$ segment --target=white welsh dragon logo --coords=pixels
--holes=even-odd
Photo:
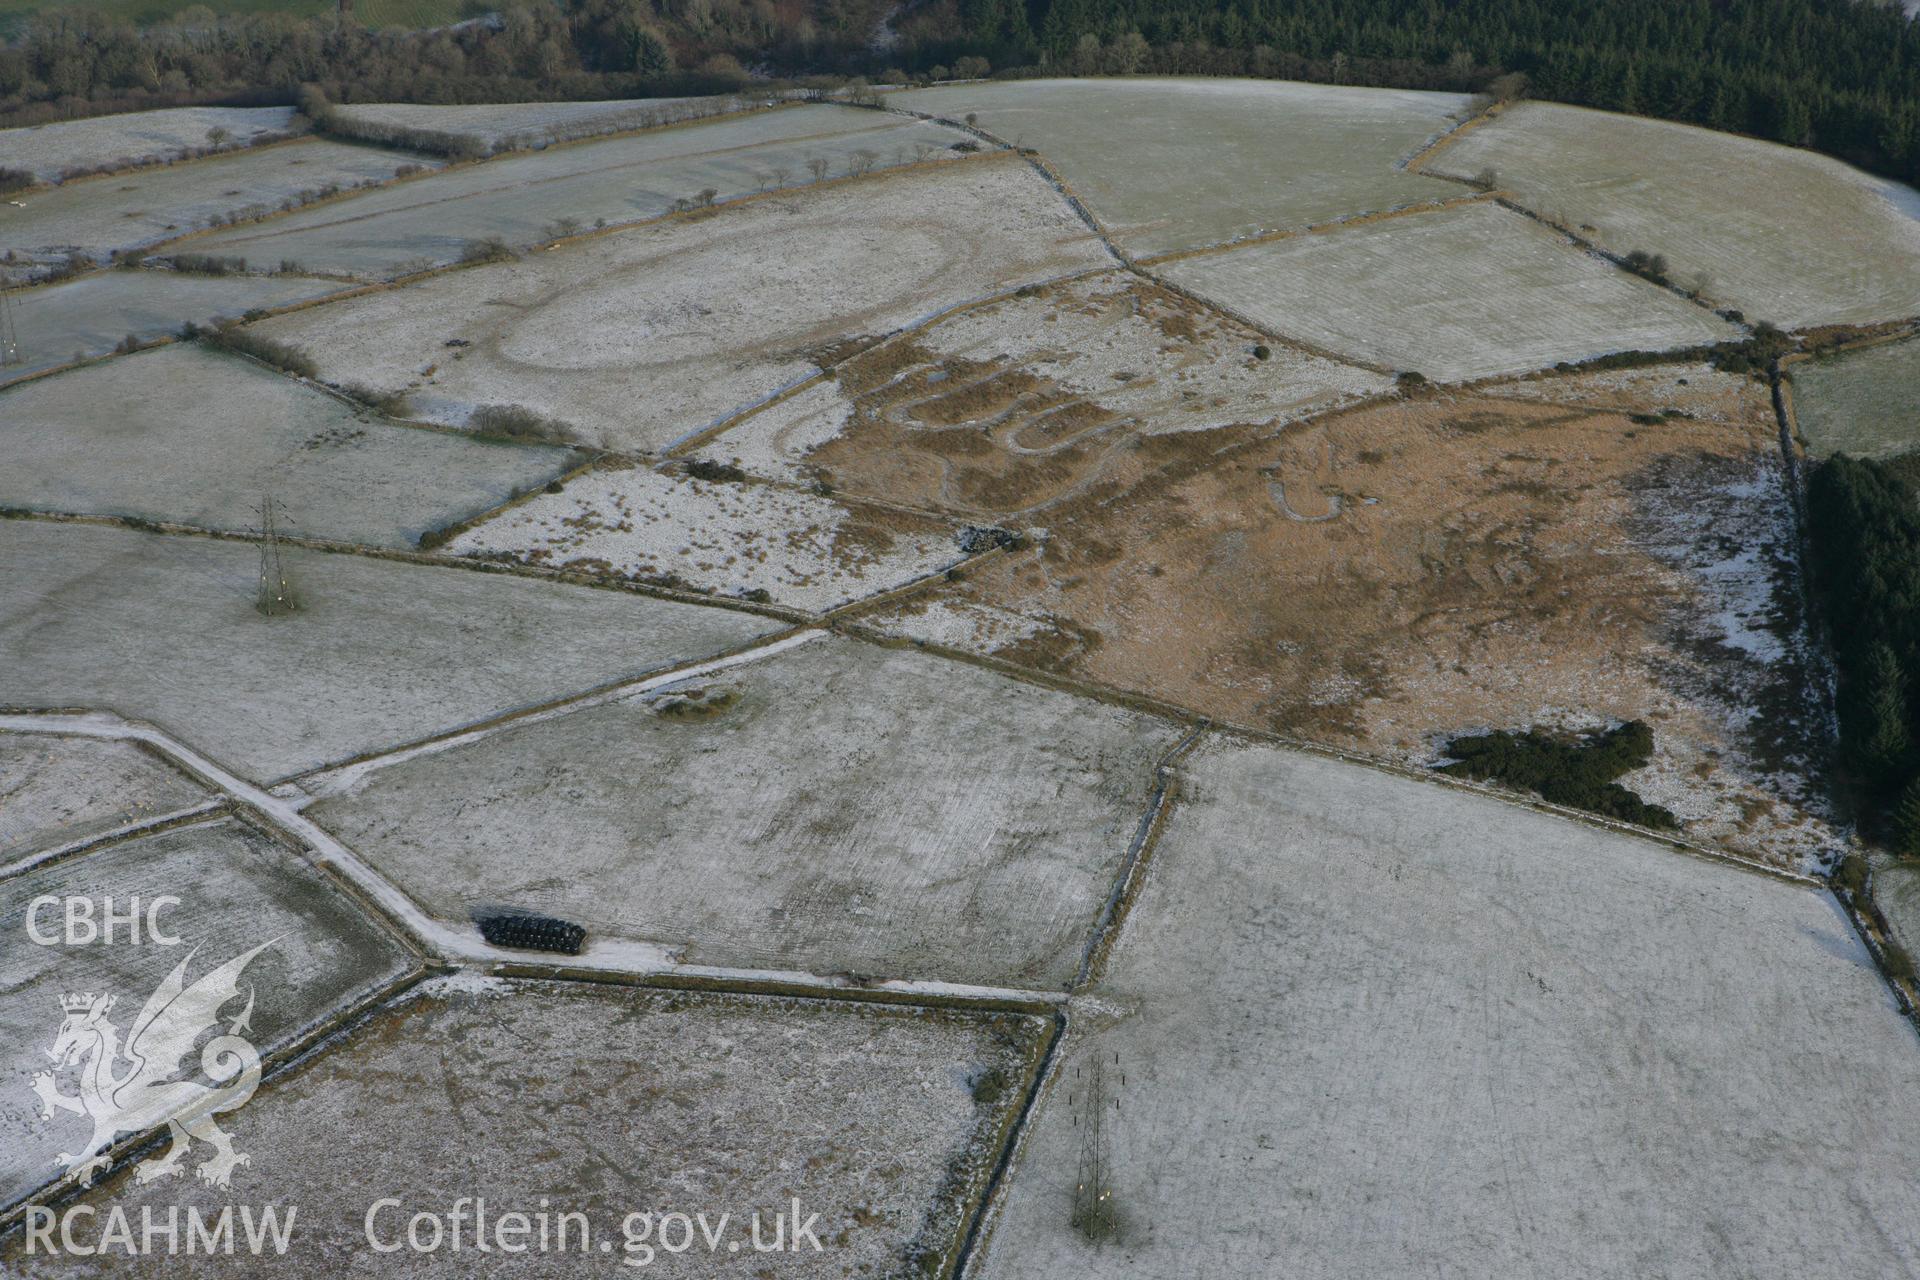
[[[64,1020],[49,1053],[59,1071],[79,1065],[79,1093],[60,1093],[54,1071],[37,1072],[32,1083],[49,1120],[62,1110],[87,1116],[95,1127],[91,1138],[79,1154],[61,1153],[54,1160],[87,1187],[110,1159],[104,1154],[119,1133],[142,1132],[167,1124],[172,1134],[166,1153],[141,1162],[134,1171],[138,1183],[180,1173],[179,1163],[195,1139],[213,1146],[215,1153],[196,1168],[199,1178],[216,1187],[229,1187],[232,1170],[251,1161],[234,1150],[231,1137],[214,1123],[214,1114],[235,1110],[251,1098],[260,1080],[261,1060],[255,1048],[241,1033],[249,1030],[254,998],[249,986],[246,1007],[227,1029],[200,1048],[200,1068],[214,1084],[179,1078],[183,1061],[206,1031],[217,1028],[221,1008],[239,995],[238,980],[246,965],[272,941],[239,955],[188,986],[184,975],[198,947],[183,960],[150,996],[121,1045],[119,1029],[107,1019],[116,997],[90,994],[62,996]]]

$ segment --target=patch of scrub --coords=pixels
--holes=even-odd
[[[668,690],[505,729],[482,739],[343,778],[339,794],[320,776],[311,816],[446,920],[464,921],[475,906],[516,906],[576,921],[594,932],[682,947],[686,963],[1058,988],[1070,980],[1153,787],[1153,763],[1180,735],[1180,726],[915,653],[831,640]]]

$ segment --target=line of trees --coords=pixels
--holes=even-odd
[[[497,15],[430,32],[372,32],[331,15],[302,21],[276,13],[216,18],[202,6],[145,30],[80,8],[51,6],[0,52],[0,123],[185,101],[288,101],[299,84],[319,84],[333,101],[471,101],[728,92],[755,74],[904,76],[1173,73],[1257,75],[1355,84],[1466,90],[1525,77],[1538,97],[1669,118],[1821,149],[1893,177],[1920,181],[1920,22],[1873,0],[1202,0],[928,0],[897,8],[885,0],[516,0]]]
[[[1842,772],[1855,795],[1866,826],[1903,856],[1920,857],[1920,535],[1920,507],[1914,491],[1894,471],[1875,461],[1838,455],[1820,464],[1808,478],[1808,512],[1813,566],[1838,665],[1838,713]]]

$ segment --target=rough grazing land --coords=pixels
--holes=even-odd
[[[833,498],[753,482],[703,481],[615,462],[567,483],[564,493],[540,495],[480,525],[448,544],[452,553],[484,557],[504,555],[528,562],[641,580],[683,582],[727,596],[764,592],[775,602],[810,610],[823,610],[899,586],[945,568],[964,558],[954,526],[873,506],[853,506]]]
[[[0,881],[0,932],[8,941],[0,956],[0,1182],[0,1205],[10,1204],[57,1175],[55,1154],[79,1151],[93,1132],[89,1120],[63,1111],[45,1120],[33,1088],[33,1075],[52,1066],[47,1055],[62,1022],[60,996],[72,992],[109,993],[117,998],[110,1019],[125,1037],[151,992],[197,946],[187,982],[262,943],[273,943],[247,966],[240,999],[224,1010],[223,1027],[240,1015],[248,984],[255,989],[251,1042],[266,1053],[408,971],[412,963],[403,949],[302,860],[248,827],[228,819],[130,840]],[[118,912],[136,895],[144,905],[165,894],[180,899],[158,917],[163,931],[181,938],[180,945],[37,945],[28,940],[26,916],[30,903],[41,895],[111,897]],[[212,1151],[193,1152],[170,1189],[195,1180],[190,1170]],[[42,932],[60,933],[59,911],[42,908],[37,922]],[[77,1092],[78,1066],[55,1073],[63,1092]]]
[[[1213,244],[1267,231],[1290,229],[1459,194],[1457,185],[1406,172],[1399,163],[1468,112],[1467,98],[1461,95],[1345,88],[1269,81],[1128,78],[981,83],[888,95],[888,105],[958,120],[975,112],[980,127],[1010,143],[1038,149],[1132,254],[1149,255]]]
[[[722,677],[523,726],[367,773],[316,781],[313,817],[444,918],[463,921],[473,906],[494,903],[556,914],[605,933],[686,947],[687,962],[1059,988],[1070,980],[1151,792],[1153,763],[1179,736],[1178,725],[1014,682],[967,665],[836,640],[731,670]]]
[[[1692,366],[1673,366],[1663,386],[1642,386],[1636,406],[1650,424],[1604,404],[1620,390],[1561,388],[1570,405],[1449,394],[1323,417],[1277,431],[1246,428],[1145,439],[1081,496],[1044,512],[1041,546],[907,604],[879,627],[1163,697],[1225,720],[1425,762],[1443,735],[1486,728],[1647,717],[1655,728],[1659,756],[1645,784],[1701,834],[1768,860],[1821,857],[1828,844],[1809,746],[1805,638],[1789,567],[1794,533],[1766,388]]]
[[[215,277],[160,271],[109,271],[59,284],[14,292],[12,304],[22,363],[0,369],[2,381],[85,358],[107,354],[129,336],[145,341],[177,332],[186,322],[205,323],[217,318],[237,319],[250,309],[275,307],[320,296],[342,288],[338,283],[295,277]]]
[[[1449,145],[1428,165],[1431,171],[1470,179],[1489,167],[1522,204],[1571,227],[1614,253],[1641,251],[1666,255],[1675,279],[1691,288],[1704,282],[1708,296],[1785,327],[1884,320],[1920,313],[1920,193],[1812,152],[1671,123],[1541,103],[1522,103]]]
[[[992,1069],[1019,1078],[1040,1032],[1037,1020],[750,997],[671,994],[610,987],[453,978],[378,1016],[333,1050],[273,1082],[233,1121],[237,1139],[256,1156],[228,1194],[193,1186],[135,1189],[124,1176],[94,1195],[138,1213],[138,1205],[196,1205],[211,1214],[230,1198],[301,1206],[286,1264],[313,1275],[574,1277],[606,1273],[675,1277],[856,1277],[934,1274],[958,1243],[963,1200],[992,1162],[994,1136],[1017,1092],[976,1104],[970,1081]],[[577,1225],[564,1251],[476,1254],[468,1221],[464,1251],[373,1253],[363,1230],[369,1205],[387,1195],[403,1202],[375,1220],[381,1238],[404,1237],[412,1212],[446,1213],[461,1196],[484,1197],[490,1215],[547,1208],[555,1233],[563,1210],[587,1215],[585,1258]],[[9,1275],[177,1276],[181,1258],[113,1259],[92,1263],[22,1257],[18,1232],[3,1245]],[[678,1249],[679,1225],[657,1226],[628,1250],[622,1221],[634,1213],[705,1213],[720,1242],[712,1253],[696,1227],[691,1251],[663,1251],[659,1231]],[[751,1249],[751,1217],[761,1213],[763,1243],[796,1197],[822,1246],[776,1255]],[[237,1258],[195,1259],[194,1275],[256,1277],[262,1266],[241,1253]]]
[[[1831,896],[1481,799],[1277,750],[1219,745],[1196,753],[1144,888],[1021,1152],[978,1278],[1296,1275],[1341,1280],[1391,1276],[1595,1278],[1906,1275],[1920,1267],[1920,1193],[1906,1171],[1920,1132],[1920,1048]],[[1076,1068],[1117,1053],[1126,1080],[1107,1130],[1124,1239],[1096,1253],[1067,1224],[1078,1144],[1069,1097]]]
[[[398,564],[354,556],[287,551],[285,564],[305,611],[269,620],[254,609],[259,566],[253,545],[31,521],[0,521],[0,696],[0,706],[92,706],[155,722],[243,775],[262,781],[741,644],[778,626],[750,615],[461,569]]]
[[[749,417],[699,451],[703,457],[791,480],[829,479],[836,489],[953,510],[999,514],[1035,507],[1078,491],[1096,478],[1111,455],[1129,450],[1143,433],[1191,431],[1301,417],[1391,386],[1381,375],[1281,347],[1263,361],[1253,353],[1266,342],[1258,332],[1132,274],[1098,273],[966,310],[840,364],[830,381]]]
[[[739,100],[703,98],[655,98],[623,100],[442,105],[396,103],[339,105],[334,108],[336,114],[356,124],[390,126],[469,138],[488,149],[538,147],[554,142],[649,126],[681,115],[728,107],[739,109]]]
[[[23,197],[24,209],[0,201],[0,247],[46,258],[77,249],[103,261],[115,249],[135,249],[212,225],[221,218],[269,212],[307,192],[389,181],[401,165],[430,166],[435,162],[405,153],[309,138],[287,145],[79,182]],[[278,258],[258,260],[261,266],[277,266]],[[193,251],[213,251],[195,242]]]
[[[284,133],[296,129],[294,107],[284,106],[248,108],[186,107],[103,116],[0,131],[0,152],[9,167],[28,170],[44,182],[57,182],[69,172],[174,160],[210,146],[209,130],[222,129],[229,135],[222,146],[247,145],[262,136]]]
[[[195,805],[208,797],[206,791],[155,755],[127,742],[22,734],[0,734],[0,864],[28,853],[81,841],[137,820],[149,819]]]
[[[675,203],[711,188],[721,199],[813,181],[810,161],[823,160],[829,177],[845,174],[859,152],[873,152],[875,166],[915,160],[924,150],[940,155],[963,136],[947,128],[854,109],[821,105],[788,109],[500,159],[291,216],[261,227],[234,229],[208,239],[207,248],[268,264],[288,257],[312,266],[374,279],[458,259],[468,242],[495,235],[516,246],[552,239],[564,230],[634,222],[666,214]]]
[[[809,376],[850,341],[886,334],[960,303],[1106,262],[1104,249],[1040,178],[1011,158],[974,160],[755,202],[703,218],[652,225],[563,247],[513,264],[450,273],[413,285],[269,321],[261,329],[312,353],[326,376],[412,392],[416,413],[458,426],[481,404],[520,404],[572,424],[593,441],[649,451],[722,420]]]
[[[1817,457],[1842,452],[1858,456],[1889,458],[1920,448],[1920,340],[1911,339],[1792,365],[1793,401],[1798,430],[1809,451]]]
[[[257,529],[262,494],[272,493],[284,505],[288,532],[386,546],[409,546],[428,528],[482,513],[566,470],[577,456],[565,449],[499,443],[392,425],[312,388],[235,357],[179,345],[95,365],[0,393],[0,418],[17,430],[0,449],[0,505],[74,513],[134,516],[229,530]]]
[[[1525,371],[1628,349],[1660,350],[1731,339],[1738,331],[1708,312],[1579,250],[1550,229],[1489,202],[1409,216],[1170,263],[1161,269],[1168,278],[1283,334],[1341,353],[1447,382]]]

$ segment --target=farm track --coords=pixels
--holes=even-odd
[[[523,953],[493,947],[477,935],[433,919],[412,898],[302,813],[302,804],[244,780],[159,728],[105,712],[74,713],[0,713],[0,730],[142,742],[223,796],[223,802],[277,834],[323,872],[347,886],[384,921],[441,964],[477,966],[520,976],[603,975],[611,979],[751,994],[786,994],[971,1008],[1042,1010],[1063,1002],[1065,994],[912,980],[869,981],[792,971],[760,970],[681,964],[672,949],[652,944],[602,940],[581,956],[534,963]],[[810,631],[778,637],[733,657],[694,664],[582,697],[628,696],[742,662],[756,660],[824,636],[824,632]],[[476,736],[525,719],[527,712],[467,732]],[[436,748],[434,744],[416,744],[397,753],[402,756]]]

